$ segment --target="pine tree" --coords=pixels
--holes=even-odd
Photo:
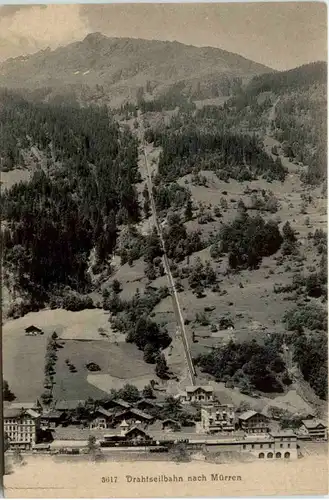
[[[185,216],[185,220],[188,221],[192,219],[193,215],[192,202],[189,198],[186,204],[184,216]]]
[[[156,369],[155,367],[156,375],[161,379],[167,379],[168,377],[168,371],[169,369],[164,355],[162,354],[160,354],[157,359],[156,364]]]

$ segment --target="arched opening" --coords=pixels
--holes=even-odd
[[[281,458],[281,453],[279,452],[276,453],[276,458]]]
[[[273,458],[273,454],[274,453],[270,452],[267,454],[267,458],[271,458],[269,459]]]
[[[262,459],[265,457],[264,453],[259,453],[259,458]]]
[[[285,458],[290,458],[290,453],[289,452],[285,452],[284,457]]]

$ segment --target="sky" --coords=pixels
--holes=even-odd
[[[85,4],[29,6],[0,6],[0,52],[5,43],[16,43],[16,50],[24,52],[27,42],[21,42],[17,49],[17,38],[22,37],[26,40],[31,40],[36,48],[54,47],[84,38],[88,33],[98,31],[108,36],[141,38],[176,41],[197,46],[213,46],[237,53],[255,61],[280,70],[289,69],[313,61],[327,59],[327,6],[322,2],[278,2],[268,3],[255,3],[137,4],[103,4],[95,5]]]

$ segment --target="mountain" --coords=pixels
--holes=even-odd
[[[238,55],[217,48],[189,46],[176,42],[123,38],[109,38],[97,32],[86,36],[83,40],[54,50],[48,49],[29,55],[7,60],[0,65],[0,86],[33,88],[50,87],[58,89],[70,86],[77,87],[86,86],[99,89],[103,86],[106,92],[111,91],[112,96],[119,96],[126,98],[136,95],[137,89],[148,84],[153,94],[160,93],[174,83],[181,82],[183,91],[202,98],[223,95],[230,95],[232,85],[238,82],[244,83],[256,75],[274,71],[269,68]]]

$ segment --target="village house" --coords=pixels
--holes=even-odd
[[[249,434],[252,433],[267,433],[269,430],[269,418],[261,413],[252,410],[248,410],[240,415],[238,419],[239,426],[244,432]]]
[[[101,447],[112,447],[132,445],[138,445],[149,444],[153,439],[142,429],[138,426],[130,426],[127,422],[123,421],[120,425],[120,430],[119,434],[116,429],[104,435],[99,441]]]
[[[162,431],[163,430],[167,432],[175,432],[179,431],[181,427],[179,422],[177,420],[171,419],[166,419],[161,422],[162,427]]]
[[[235,429],[235,413],[234,406],[230,404],[226,404],[214,403],[214,404],[201,405],[201,421],[197,427],[199,432],[211,433],[222,432],[233,432]]]
[[[115,409],[119,411],[123,411],[131,408],[132,405],[122,399],[113,399],[103,402],[102,403],[102,407],[107,410],[110,410]]]
[[[125,435],[124,436],[126,441],[131,442],[135,444],[146,443],[152,441],[152,438],[142,429],[137,426],[133,426],[133,427],[126,431]]]
[[[38,335],[42,335],[43,333],[43,331],[39,328],[33,325],[28,326],[30,327],[25,328],[25,331],[26,335],[33,336]]]
[[[150,411],[154,410],[161,409],[161,405],[158,403],[150,399],[146,399],[146,398],[137,402],[134,406],[136,408],[143,411]]]
[[[139,423],[144,424],[145,426],[150,424],[154,422],[155,418],[149,414],[135,408],[131,408],[115,414],[114,413],[112,422],[114,426],[121,424],[125,420],[129,425],[133,425]]]
[[[39,428],[39,422],[40,414],[32,409],[22,409],[9,407],[5,407],[3,413],[4,431],[8,438],[10,448],[16,448],[24,450],[28,450],[33,447],[37,440],[37,432]]]
[[[303,420],[300,428],[299,429],[299,433],[303,436],[308,437],[312,440],[327,440],[327,427],[323,421],[316,419],[309,419],[307,420]]]
[[[63,412],[56,410],[49,410],[47,411],[43,411],[40,417],[40,427],[42,430],[53,429],[57,427],[64,419],[64,412]]]
[[[90,423],[90,429],[106,429],[110,427],[111,427],[112,420],[113,416],[113,411],[110,411],[106,410],[102,407],[98,407],[93,413],[92,415],[92,419]]]
[[[213,386],[187,386],[186,389],[178,394],[177,397],[182,404],[195,403],[201,403],[213,401],[214,398],[213,393]]]

